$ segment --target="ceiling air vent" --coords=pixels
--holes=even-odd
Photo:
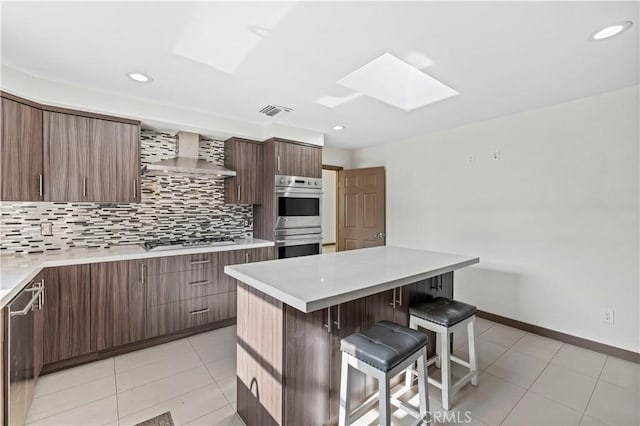
[[[266,115],[272,117],[282,112],[289,112],[293,111],[293,109],[287,107],[275,105],[267,105],[258,112]]]

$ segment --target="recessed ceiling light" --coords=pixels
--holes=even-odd
[[[137,82],[141,82],[145,83],[147,82],[151,82],[152,80],[150,77],[144,74],[136,72],[128,73],[128,77]]]
[[[632,25],[632,21],[623,21],[606,27],[600,30],[593,35],[591,39],[598,40],[602,40],[610,38],[619,34],[627,30]]]
[[[333,130],[339,131],[344,129],[345,127],[342,125],[335,125],[334,127],[333,125]]]

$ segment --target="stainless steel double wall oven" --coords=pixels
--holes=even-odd
[[[317,254],[321,253],[322,231],[322,179],[318,178],[280,175],[275,175],[274,209],[274,233],[276,241],[275,250],[275,257],[279,259],[293,257]]]

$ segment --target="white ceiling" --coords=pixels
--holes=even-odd
[[[307,2],[303,3],[195,2],[2,2],[2,64],[48,79],[216,114],[256,123],[266,123],[273,119],[256,114],[267,103],[292,107],[296,111],[274,119],[282,124],[324,132],[327,145],[354,148],[391,141],[639,84],[639,2],[581,2]],[[455,97],[408,112],[359,94],[338,84],[338,80],[386,52],[406,60],[461,93]],[[605,42],[589,41],[589,36],[602,27],[623,20],[635,21],[630,30]],[[155,80],[149,84],[134,83],[124,76],[133,70],[147,73]],[[340,132],[331,129],[336,123],[347,128]]]

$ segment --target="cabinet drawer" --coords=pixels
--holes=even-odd
[[[180,256],[171,256],[147,259],[148,275],[161,274],[175,272],[195,270],[207,270],[205,269],[215,270],[217,261],[217,253],[198,253],[200,254],[195,254]]]
[[[206,324],[234,317],[236,316],[236,292],[229,292],[159,305],[149,307],[147,319],[147,338],[163,335]]]
[[[152,275],[148,278],[147,296],[148,304],[153,306],[173,302],[201,297],[229,291],[229,286],[219,281],[216,274],[209,268],[201,268],[193,270]]]

